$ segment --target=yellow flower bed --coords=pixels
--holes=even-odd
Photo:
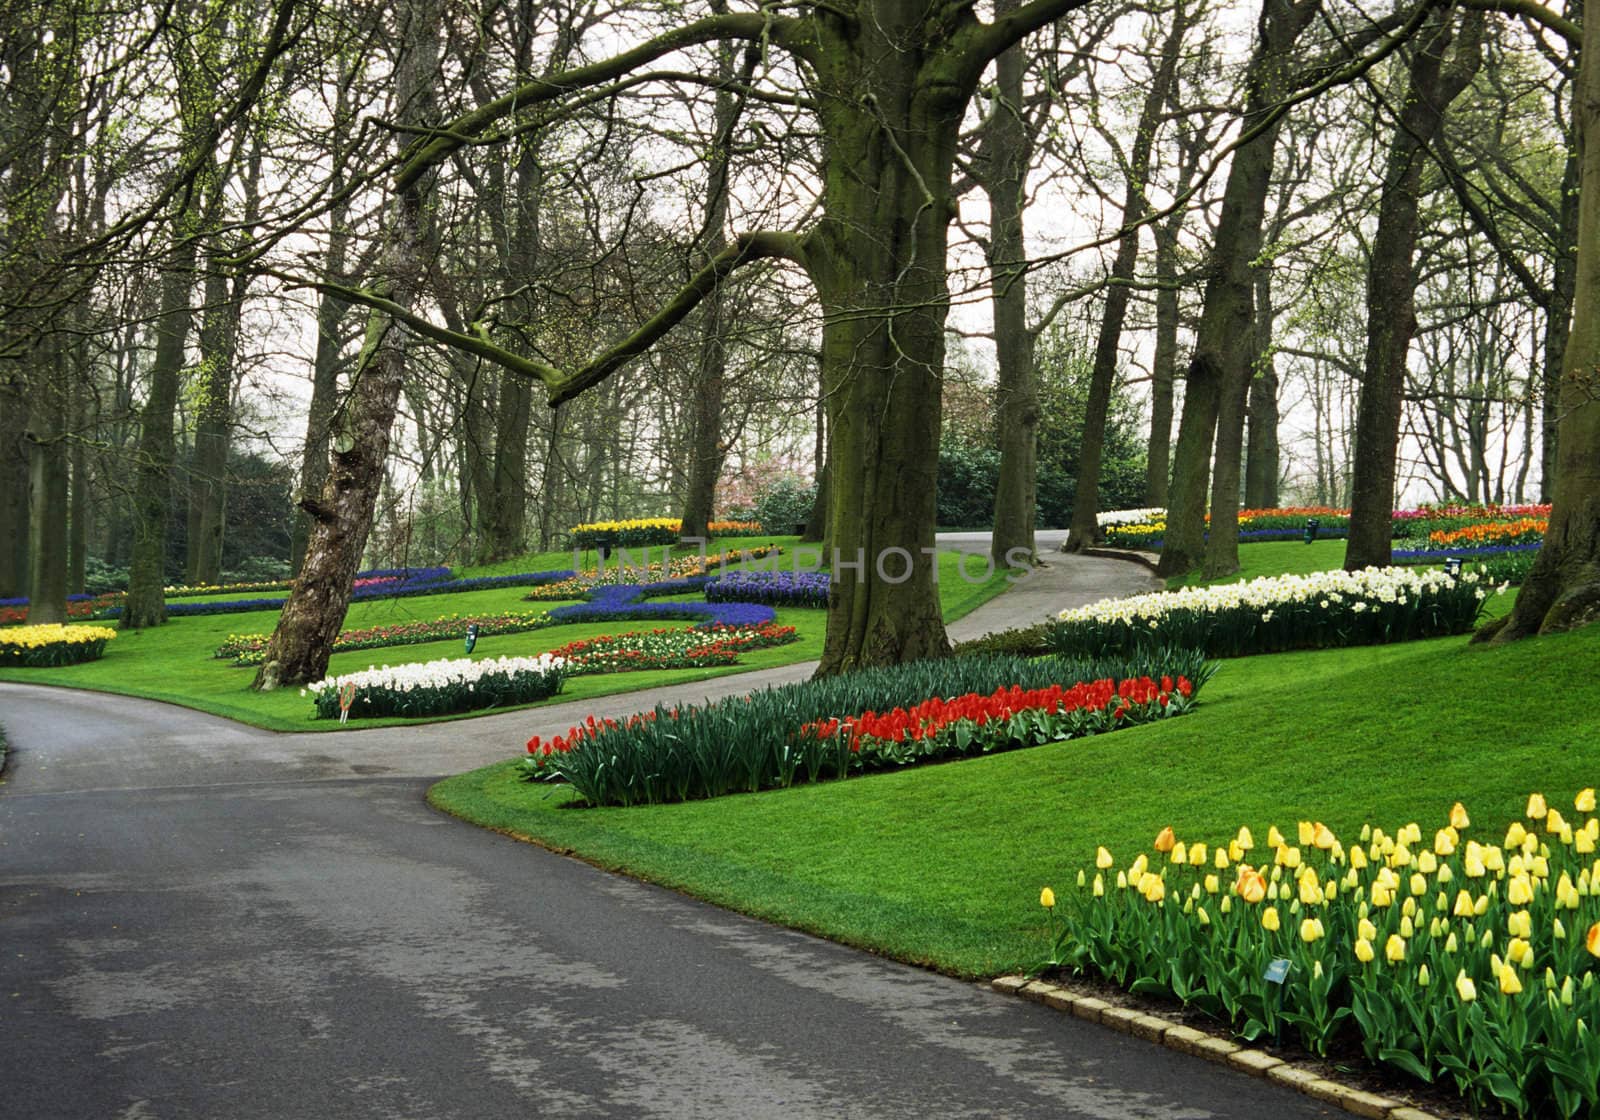
[[[81,625],[43,624],[8,628],[0,632],[0,667],[47,667],[73,664],[98,659],[103,653],[106,643],[116,638],[115,630],[104,627]]]
[[[1052,920],[1052,949],[1046,966],[1098,973],[1137,992],[1167,994],[1230,1023],[1247,1039],[1293,1030],[1310,1050],[1323,1054],[1334,1037],[1350,1034],[1369,1058],[1428,1081],[1450,1079],[1477,1109],[1493,1104],[1523,1117],[1600,1114],[1600,988],[1595,975],[1600,953],[1600,825],[1593,788],[1576,795],[1572,821],[1536,793],[1529,799],[1525,817],[1494,837],[1474,829],[1466,808],[1458,802],[1438,829],[1409,822],[1391,834],[1365,825],[1350,846],[1320,821],[1299,821],[1292,841],[1272,826],[1261,849],[1247,826],[1230,838],[1186,840],[1165,827],[1149,851],[1122,867],[1107,848],[1098,849],[1095,868],[1077,873],[1078,891],[1041,893]]]

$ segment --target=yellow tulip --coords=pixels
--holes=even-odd
[[[1181,842],[1177,842],[1171,846],[1170,851],[1169,861],[1174,864],[1180,865],[1188,863],[1188,854],[1186,846]]]
[[[1508,934],[1514,937],[1528,938],[1531,934],[1531,915],[1529,911],[1524,909],[1508,913],[1506,921]]]
[[[1475,842],[1469,841],[1463,859],[1463,871],[1470,878],[1479,878],[1484,876],[1487,870],[1483,856],[1483,849]]]
[[[1528,863],[1528,869],[1535,878],[1543,879],[1548,878],[1549,872],[1548,858],[1543,855],[1536,855]]]
[[[1409,848],[1406,844],[1402,843],[1396,845],[1387,858],[1391,867],[1406,867],[1411,865],[1413,858]]]
[[[1307,943],[1312,943],[1320,939],[1326,934],[1322,922],[1317,918],[1307,918],[1302,921],[1300,928],[1300,938]]]
[[[1507,944],[1507,959],[1510,964],[1520,964],[1531,952],[1531,944],[1522,937],[1512,937]]]
[[[1087,882],[1085,870],[1079,869],[1076,880],[1076,884],[1079,889],[1085,888]]]
[[[1545,817],[1545,827],[1548,834],[1558,834],[1568,827],[1559,810],[1551,808]]]
[[[1453,854],[1456,849],[1456,840],[1447,830],[1440,830],[1435,834],[1434,845],[1434,853],[1439,856],[1447,856]]]
[[[1141,853],[1134,861],[1130,867],[1128,872],[1130,879],[1135,879],[1143,875],[1148,868],[1149,862],[1145,854]]]
[[[1127,874],[1123,871],[1119,870],[1117,874],[1116,885],[1118,889],[1126,889],[1128,886],[1128,879]]]
[[[1164,853],[1171,851],[1176,842],[1175,834],[1171,826],[1165,826],[1158,834],[1154,842],[1154,849]]]
[[[1301,850],[1297,847],[1288,847],[1279,849],[1283,866],[1291,869],[1298,868],[1301,864]]]
[[[1040,896],[1040,902],[1042,906],[1048,909],[1053,908],[1056,902],[1054,892],[1050,887],[1047,886],[1042,889]]]
[[[1463,889],[1458,892],[1452,912],[1453,916],[1468,918],[1473,917],[1474,906],[1472,896],[1468,891]]]
[[[1204,880],[1204,888],[1208,894],[1216,894],[1220,888],[1219,877],[1215,874],[1207,874]]]
[[[1448,935],[1446,940],[1445,949],[1447,953],[1452,954],[1458,952],[1459,945],[1455,931],[1451,931]]]
[[[1236,887],[1237,893],[1248,903],[1256,903],[1261,901],[1265,896],[1267,884],[1265,878],[1257,872],[1252,871],[1248,875],[1241,878]]]
[[[1505,995],[1516,995],[1524,989],[1515,970],[1509,967],[1505,967],[1500,970],[1499,977],[1499,988]]]
[[[1490,900],[1488,894],[1478,897],[1474,904],[1474,916],[1483,916],[1486,912]]]
[[[1239,846],[1239,848],[1246,851],[1251,850],[1254,846],[1253,838],[1250,829],[1246,826],[1242,826],[1237,834],[1234,842]]]
[[[1278,912],[1275,906],[1268,906],[1263,910],[1260,920],[1261,925],[1268,931],[1277,931],[1280,927],[1280,920]]]
[[[1473,1002],[1476,998],[1476,989],[1474,983],[1466,974],[1463,968],[1458,973],[1455,985],[1458,996],[1462,1002]]]
[[[1299,899],[1302,905],[1309,906],[1320,905],[1325,901],[1325,897],[1317,881],[1313,878],[1309,880],[1302,880],[1299,885]]]
[[[1424,875],[1434,875],[1439,867],[1438,860],[1432,851],[1425,850],[1416,856],[1416,871]]]
[[[1106,847],[1101,846],[1097,848],[1096,861],[1096,867],[1101,870],[1108,869],[1113,866],[1114,860],[1112,855]]]
[[[1198,867],[1206,864],[1208,856],[1208,852],[1206,846],[1202,843],[1196,843],[1190,846],[1189,853],[1189,865]]]
[[[1363,963],[1369,963],[1373,960],[1375,955],[1373,947],[1369,940],[1364,937],[1358,939],[1355,944],[1354,950],[1356,958]]]
[[[1436,876],[1437,881],[1442,884],[1447,884],[1453,880],[1453,874],[1449,864],[1441,864],[1438,869]]]
[[[1361,847],[1353,847],[1350,851],[1350,866],[1352,870],[1357,871],[1364,870],[1368,863],[1367,855]]]
[[[1391,934],[1385,943],[1385,957],[1391,963],[1400,963],[1405,961],[1407,945],[1406,940],[1397,934]]]
[[[1450,825],[1459,830],[1469,828],[1471,821],[1463,802],[1457,801],[1450,810]]]
[[[1519,848],[1527,835],[1525,828],[1519,821],[1514,821],[1508,828],[1503,847],[1508,851]]]
[[[1196,917],[1201,927],[1207,927],[1212,923],[1204,906],[1196,907]]]
[[[1498,874],[1504,871],[1506,866],[1502,849],[1494,846],[1488,846],[1483,849],[1482,856],[1484,864],[1488,871]]]
[[[1313,830],[1311,844],[1318,849],[1328,851],[1334,850],[1338,843],[1336,835],[1323,822],[1315,822]]]
[[[1516,906],[1524,906],[1532,901],[1533,894],[1531,882],[1526,876],[1518,876],[1509,880],[1507,887],[1507,903]]]
[[[1285,846],[1285,841],[1283,836],[1276,826],[1269,826],[1269,832],[1267,842],[1268,847],[1279,848]]]
[[[1541,821],[1549,812],[1545,799],[1541,793],[1534,793],[1529,796],[1525,814],[1527,818]]]
[[[1429,886],[1427,877],[1419,872],[1412,875],[1410,881],[1410,888],[1413,896],[1420,896],[1428,892]]]
[[[1564,925],[1559,917],[1553,919],[1552,928],[1552,935],[1555,940],[1566,940],[1566,930]]]
[[[1243,860],[1246,849],[1236,840],[1231,840],[1228,845],[1226,856],[1229,860],[1235,862]],[[1222,851],[1219,846],[1218,852],[1219,866],[1222,855]]]
[[[1097,873],[1093,881],[1092,888],[1093,897],[1099,898],[1103,897],[1105,893],[1105,886],[1103,876]]]
[[[1416,980],[1417,986],[1425,988],[1431,985],[1431,976],[1427,964],[1425,963],[1419,968]]]
[[[1392,889],[1376,881],[1372,886],[1370,892],[1371,904],[1375,907],[1386,907],[1390,905],[1393,899]]]
[[[1371,941],[1377,937],[1378,932],[1374,924],[1368,919],[1364,917],[1358,921],[1358,938]]]
[[[1574,801],[1575,811],[1582,813],[1591,813],[1595,811],[1597,802],[1596,793],[1594,787],[1587,787],[1577,794]]]
[[[1298,843],[1302,846],[1311,846],[1315,833],[1315,827],[1311,821],[1302,820],[1297,823],[1297,835]]]
[[[1220,912],[1224,914],[1231,914],[1232,906],[1232,896],[1224,894],[1219,905]]]
[[[1399,925],[1399,932],[1401,937],[1408,939],[1414,936],[1415,930],[1415,926],[1412,917],[1404,914]]]
[[[1578,854],[1593,854],[1596,849],[1596,844],[1588,829],[1587,828],[1577,831],[1574,835],[1574,851]]]

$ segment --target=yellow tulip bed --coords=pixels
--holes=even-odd
[[[82,625],[40,625],[11,627],[0,631],[0,667],[52,667],[76,664],[101,658],[107,643],[116,637],[115,631],[105,627]]]
[[[1135,992],[1169,996],[1229,1023],[1247,1040],[1293,1031],[1307,1048],[1322,1055],[1336,1039],[1354,1039],[1369,1059],[1427,1081],[1452,1083],[1477,1109],[1495,1105],[1519,1116],[1600,1116],[1600,985],[1595,978],[1600,949],[1600,825],[1593,788],[1578,793],[1571,822],[1536,793],[1501,838],[1475,830],[1465,807],[1457,802],[1443,827],[1427,832],[1413,821],[1390,834],[1366,825],[1349,848],[1325,824],[1301,821],[1293,843],[1273,827],[1259,849],[1248,826],[1223,841],[1183,840],[1165,827],[1149,851],[1122,867],[1105,847],[1061,899],[1047,886],[1040,901],[1050,912],[1052,944],[1046,966],[1099,974]]]

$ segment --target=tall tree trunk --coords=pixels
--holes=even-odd
[[[0,598],[24,597],[29,592],[29,496],[30,489],[29,448],[25,437],[29,410],[19,365],[11,368],[0,367]]]
[[[1145,193],[1154,142],[1161,116],[1172,91],[1182,42],[1187,29],[1187,12],[1181,3],[1174,10],[1150,86],[1146,93],[1130,153],[1122,215],[1123,230],[1113,263],[1090,376],[1071,525],[1063,551],[1080,552],[1094,544],[1098,535],[1099,487],[1106,424],[1118,365],[1120,343],[1138,256],[1141,223],[1150,209]],[[1167,386],[1169,410],[1171,387]]]
[[[1157,573],[1168,576],[1186,573],[1206,555],[1208,569],[1214,565],[1208,551],[1205,512],[1213,444],[1220,464],[1232,463],[1231,479],[1217,479],[1210,536],[1224,535],[1219,549],[1231,542],[1236,569],[1238,475],[1244,404],[1253,354],[1253,264],[1261,248],[1263,221],[1279,126],[1275,121],[1233,153],[1209,267],[1201,319],[1188,372],[1170,490],[1166,534]],[[1242,125],[1252,129],[1280,100],[1292,81],[1291,53],[1295,40],[1317,11],[1318,0],[1264,0],[1255,46],[1246,75],[1246,94]],[[1237,426],[1219,435],[1219,419],[1226,400]],[[1218,553],[1217,564],[1225,563],[1226,553]]]
[[[1426,153],[1442,127],[1447,107],[1470,82],[1481,62],[1482,12],[1464,13],[1452,60],[1445,62],[1454,37],[1450,10],[1436,11],[1423,26],[1410,63],[1407,88],[1391,142],[1370,259],[1367,290],[1367,343],[1355,430],[1349,535],[1344,566],[1350,571],[1390,565],[1397,454],[1408,350],[1416,328],[1414,259]]]
[[[199,331],[200,359],[193,457],[190,478],[187,554],[187,582],[196,585],[213,585],[219,582],[225,518],[226,477],[232,410],[232,395],[243,290],[240,284],[233,285],[213,267],[204,284],[205,304]]]
[[[1155,335],[1152,361],[1151,426],[1147,455],[1146,505],[1162,509],[1167,505],[1171,470],[1172,425],[1178,360],[1179,303],[1177,257],[1179,227],[1182,214],[1178,213],[1155,227],[1155,272],[1158,288],[1155,297]]]
[[[71,420],[69,528],[68,549],[67,593],[80,594],[85,591],[87,554],[90,531],[90,479],[87,449],[89,422],[86,385],[89,372],[86,361],[79,360],[74,370],[82,380],[74,387]]]
[[[1027,323],[1028,299],[1024,205],[1033,145],[1025,115],[1024,94],[1025,51],[1019,42],[997,58],[997,95],[982,143],[989,163],[982,181],[990,202],[991,228],[988,250],[997,368],[995,425],[1000,456],[991,539],[991,558],[998,569],[1011,567],[1016,556],[1031,564],[1035,556],[1035,525],[1037,502],[1037,430],[1040,410],[1034,363],[1034,336]],[[1019,8],[1019,0],[996,0],[997,16]]]
[[[562,452],[565,425],[570,412],[569,405],[562,403],[553,408],[549,415],[550,428],[546,444],[541,478],[540,509],[540,550],[549,550],[561,530],[557,523],[562,507],[567,471]]]
[[[1280,467],[1278,383],[1273,352],[1273,330],[1275,314],[1272,298],[1272,271],[1266,267],[1257,272],[1255,291],[1255,374],[1250,385],[1248,405],[1248,435],[1245,477],[1245,504],[1247,508],[1269,509],[1278,507],[1278,482]]]
[[[69,464],[68,445],[68,382],[60,338],[47,336],[34,350],[40,373],[31,395],[29,418],[29,478],[30,482],[29,557],[29,623],[38,624],[65,622],[67,597]]]
[[[1568,150],[1561,186],[1556,249],[1552,263],[1551,299],[1544,309],[1542,384],[1540,399],[1541,456],[1540,497],[1542,502],[1552,501],[1554,480],[1558,471],[1558,446],[1559,412],[1556,405],[1560,398],[1565,355],[1571,326],[1577,271],[1577,253],[1579,217],[1579,157],[1575,135],[1569,135]]]
[[[1551,512],[1544,542],[1509,614],[1481,629],[1475,640],[1511,641],[1538,633],[1557,632],[1600,621],[1600,211],[1600,3],[1591,3],[1585,12],[1578,78],[1573,93],[1580,158],[1580,180],[1577,267],[1571,331],[1568,339],[1559,402],[1558,455]]]
[[[177,244],[165,262],[160,284],[160,309],[156,325],[156,348],[150,371],[148,395],[141,416],[136,456],[133,501],[133,540],[128,589],[120,621],[123,629],[139,629],[163,624],[167,620],[164,594],[168,523],[172,499],[172,477],[174,458],[174,417],[177,409],[180,379],[192,314],[190,303],[198,245],[189,227],[192,223],[178,219],[173,232]]]
[[[408,334],[389,314],[374,309],[368,316],[367,331],[353,389],[331,440],[331,465],[320,497],[302,503],[314,520],[301,571],[281,614],[251,687],[264,690],[314,682],[325,677],[332,646],[346,616],[354,578],[371,529],[376,501],[384,479],[391,435],[406,374]],[[378,282],[386,298],[405,311],[414,304],[424,271],[423,189],[415,182],[393,197]],[[438,69],[438,14],[432,0],[411,0],[402,8],[404,48],[396,68],[395,85],[402,123],[415,126],[429,122],[430,91]]]

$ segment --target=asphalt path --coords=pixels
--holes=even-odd
[[[1019,1000],[750,919],[453,821],[428,808],[422,795],[434,777],[503,756],[529,731],[533,711],[422,728],[278,736],[160,703],[36,686],[0,685],[0,720],[14,746],[0,807],[0,1117],[55,1118],[932,1117],[1317,1117],[1336,1111],[1284,1089]],[[773,674],[750,674],[694,686],[703,691],[750,687]],[[1012,591],[985,610],[992,621],[1021,612]],[[1141,573],[1101,571],[1137,591]]]

